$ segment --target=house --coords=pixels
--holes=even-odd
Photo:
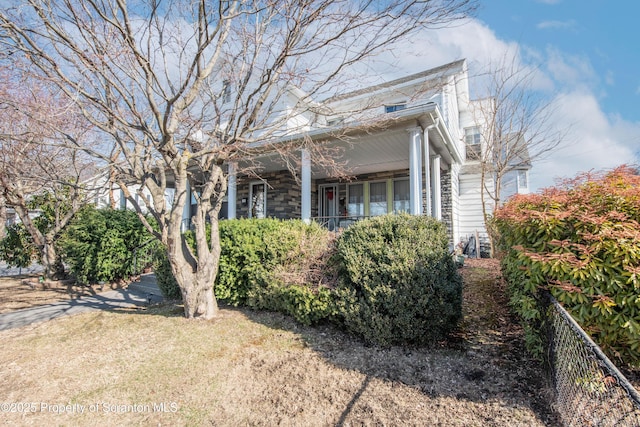
[[[429,215],[443,221],[449,232],[451,246],[475,234],[486,235],[480,201],[480,176],[477,165],[477,155],[482,148],[472,110],[475,101],[470,100],[467,64],[465,59],[391,81],[348,92],[320,101],[309,101],[307,95],[296,87],[287,90],[272,121],[283,125],[278,129],[280,140],[265,146],[262,155],[228,164],[228,190],[220,218],[300,218],[306,221],[317,221],[334,231],[363,218],[390,213],[405,212],[415,215]],[[343,163],[349,178],[316,165],[308,148],[298,148],[295,171],[283,163],[275,146],[280,143],[309,140],[341,154],[335,161]],[[523,175],[517,174],[516,190],[526,187],[527,168],[523,165]],[[183,223],[187,228],[194,208],[188,205],[183,216]],[[260,174],[249,175],[245,172],[248,165],[260,164]],[[231,90],[228,82],[223,82],[224,92]]]
[[[300,135],[288,135],[289,139],[307,137],[340,148],[350,176],[349,180],[335,178],[313,164],[306,150],[301,149],[299,170],[295,171],[298,179],[273,156],[265,155],[260,161],[262,168],[259,179],[233,172],[243,170],[243,164],[230,165],[226,218],[253,217],[299,218],[318,221],[332,229],[342,228],[361,218],[396,212],[408,212],[415,215],[429,215],[443,221],[448,228],[452,246],[477,232],[486,236],[480,201],[480,176],[477,165],[478,138],[473,132],[478,129],[471,110],[474,101],[470,100],[467,65],[464,59],[449,64],[385,83],[346,93],[321,102],[326,114],[297,115],[295,126]],[[385,124],[352,132],[347,140],[333,137],[340,129],[354,127],[350,120],[350,111],[365,112],[365,116]],[[526,189],[527,168],[523,166],[523,174],[517,174],[517,190]],[[295,98],[288,105],[297,105]],[[289,96],[300,96],[293,92]]]

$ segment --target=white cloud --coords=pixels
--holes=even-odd
[[[640,123],[633,123],[623,120],[618,116],[607,116],[601,109],[596,97],[590,92],[577,90],[563,95],[557,99],[557,125],[569,129],[565,144],[557,149],[554,154],[539,162],[535,162],[530,174],[532,189],[537,189],[553,185],[558,178],[565,178],[572,177],[581,172],[592,170],[608,169],[627,163],[634,163],[637,159],[633,149],[640,144]]]
[[[608,70],[606,73],[605,78],[605,83],[610,86],[612,86],[615,84],[615,80],[614,73],[612,70]]]
[[[571,55],[552,47],[548,47],[546,54],[546,68],[552,78],[563,86],[567,86],[571,88],[580,88],[592,86],[598,79],[597,75],[591,63],[587,57],[578,55]]]
[[[547,21],[543,21],[538,23],[536,27],[539,29],[575,29],[577,24],[575,20],[560,21],[554,20]]]
[[[381,55],[368,71],[375,70],[379,82],[421,71],[463,58],[467,59],[470,71],[472,98],[482,97],[478,76],[488,69],[490,63],[499,64],[505,57],[516,52],[518,65],[534,67],[539,66],[533,87],[552,97],[556,111],[554,126],[560,129],[568,129],[564,144],[543,160],[535,161],[530,174],[530,184],[533,191],[553,185],[557,178],[574,177],[578,172],[610,168],[626,163],[639,162],[640,124],[623,120],[620,116],[605,113],[599,103],[603,84],[614,84],[613,74],[598,75],[588,57],[569,53],[552,46],[541,51],[515,42],[500,39],[488,26],[477,20],[471,20],[464,25],[436,30],[423,31],[413,37],[412,42],[399,49]]]
[[[599,84],[613,81],[613,75],[599,76],[586,56],[570,54],[552,46],[542,51],[510,41],[500,40],[494,32],[480,21],[472,20],[465,25],[433,31],[424,31],[413,39],[413,43],[391,55],[386,55],[381,58],[387,66],[382,68],[380,76],[382,80],[420,71],[462,58],[467,58],[471,77],[486,69],[491,60],[496,64],[509,52],[518,52],[520,64],[541,65],[534,87],[549,94],[559,94],[554,101],[557,109],[555,126],[568,130],[564,145],[543,161],[535,162],[531,172],[531,189],[535,190],[555,184],[555,178],[572,177],[582,171],[615,167],[621,164],[638,162],[640,142],[640,123],[627,122],[618,116],[605,113],[598,102]],[[474,98],[480,96],[477,90],[471,93]]]

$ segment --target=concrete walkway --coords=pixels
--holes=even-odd
[[[0,314],[0,330],[11,329],[64,316],[95,310],[112,310],[123,308],[143,307],[163,300],[161,293],[155,281],[155,277],[151,274],[142,276],[140,281],[132,283],[126,289],[112,290],[93,296],[74,299],[15,311],[10,313]]]

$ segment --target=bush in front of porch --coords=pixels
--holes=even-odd
[[[351,226],[338,237],[316,223],[306,224],[300,220],[246,219],[220,221],[221,247],[220,267],[215,286],[215,294],[223,303],[285,313],[306,325],[327,321],[332,321],[368,342],[385,346],[396,344],[426,344],[442,338],[455,327],[461,316],[462,282],[454,262],[448,252],[448,240],[445,225],[431,218],[406,215],[383,216],[361,221]],[[161,289],[177,289],[170,279],[170,269],[156,270]]]
[[[306,224],[299,220],[241,219],[227,220],[219,222],[221,249],[219,270],[214,287],[215,295],[221,302],[236,306],[245,306],[255,309],[277,311],[290,315],[303,324],[313,324],[330,317],[335,308],[331,283],[335,278],[329,266],[335,235],[316,223]],[[159,287],[167,299],[180,299],[180,292],[164,254],[160,254],[156,268]],[[195,247],[195,240],[189,239],[190,243]]]
[[[448,238],[444,224],[432,218],[403,214],[377,217],[354,224],[343,233],[337,243],[337,255],[339,266],[339,282],[335,290],[337,309],[341,321],[347,329],[370,343],[386,346],[397,344],[428,344],[443,338],[455,327],[462,316],[462,280],[448,251]]]

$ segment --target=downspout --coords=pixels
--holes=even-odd
[[[436,117],[434,121],[432,114],[429,114],[432,120],[432,124],[428,126],[424,129],[424,163],[423,161],[425,172],[425,187],[426,191],[425,198],[426,199],[425,214],[432,217],[432,202],[431,198],[432,196],[431,183],[430,162],[429,131],[437,127],[439,123],[439,117]]]

